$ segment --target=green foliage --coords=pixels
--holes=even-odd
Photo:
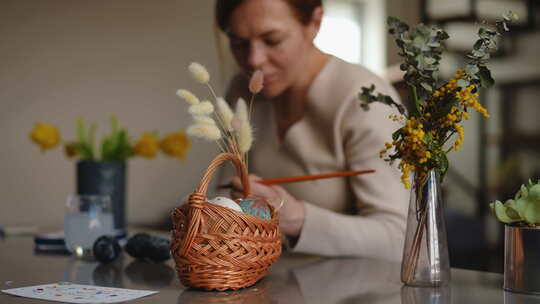
[[[397,150],[386,159],[390,161],[398,159],[418,170],[437,169],[442,179],[450,166],[446,154],[452,147],[445,151],[446,142],[455,134],[460,135],[453,147],[456,151],[463,140],[463,127],[458,124],[464,116],[468,118],[467,107],[473,107],[487,118],[487,112],[474,97],[464,95],[477,95],[478,89],[492,86],[494,81],[486,64],[490,58],[490,54],[498,49],[497,38],[508,29],[508,24],[518,18],[511,11],[493,25],[482,23],[478,33],[478,38],[470,52],[466,55],[464,68],[456,73],[455,78],[448,81],[440,81],[439,76],[439,69],[445,42],[450,36],[441,28],[419,24],[412,28],[397,18],[389,16],[387,23],[391,34],[400,50],[399,54],[403,59],[400,69],[405,72],[404,79],[410,91],[411,106],[407,114],[402,104],[396,102],[389,96],[375,92],[375,86],[363,87],[358,95],[363,109],[368,111],[370,103],[379,102],[397,108],[400,114],[405,116],[408,125],[393,133],[393,145]],[[419,130],[425,131],[413,142],[407,141],[418,134]],[[406,178],[408,170],[402,166],[402,171]],[[411,155],[416,153],[422,155],[417,157]],[[429,152],[429,156],[425,156],[424,152]]]
[[[128,135],[126,130],[119,128],[117,118],[113,117],[111,120],[111,133],[107,136],[103,138],[101,148],[101,152],[102,160],[107,161],[123,161],[128,158],[134,155],[133,151],[130,144]]]
[[[403,57],[404,62],[400,65],[400,69],[405,72],[404,79],[410,88],[415,109],[426,102],[432,95],[435,89],[441,86],[439,79],[439,68],[443,50],[444,41],[450,36],[442,29],[421,24],[411,28],[396,17],[388,17],[387,22],[390,34],[394,36],[395,41],[400,50],[399,56]],[[490,58],[490,54],[498,49],[497,38],[503,32],[508,31],[508,24],[517,19],[517,14],[510,12],[503,15],[503,20],[495,22],[494,28],[484,22],[478,32],[478,39],[475,43],[471,52],[466,55],[465,73],[468,79],[459,79],[458,86],[464,88],[472,84],[481,87],[487,88],[494,84],[491,73],[486,64]],[[361,106],[365,109],[369,109],[369,104],[376,101],[391,105],[397,105],[391,97],[381,94],[373,95],[375,87],[369,88],[363,87],[359,97],[363,102]]]
[[[361,106],[365,111],[369,110],[369,104],[376,101],[381,102],[387,105],[391,106],[395,106],[401,114],[405,114],[405,109],[403,105],[397,103],[389,96],[379,93],[376,95],[373,94],[375,87],[373,84],[370,88],[362,87],[362,91],[358,95],[361,100],[365,100],[366,102],[361,104]]]
[[[540,181],[539,179],[535,185],[529,180],[528,184],[522,185],[520,189],[516,194],[514,198],[507,200],[504,204],[498,200],[490,204],[491,211],[498,220],[504,223],[511,224],[511,223],[534,226],[540,224]]]
[[[131,147],[130,140],[127,131],[124,129],[119,127],[118,121],[116,117],[111,117],[111,133],[103,138],[101,142],[101,156],[99,160],[104,161],[114,161],[121,162],[134,155],[133,149]],[[96,124],[93,122],[88,130],[83,119],[77,119],[77,141],[71,142],[67,145],[69,150],[70,149],[76,150],[82,160],[98,160],[98,156],[95,151],[95,138]]]
[[[96,127],[96,123],[92,123],[91,128],[87,130],[84,120],[80,117],[77,121],[77,135],[78,141],[70,143],[74,149],[77,149],[80,155],[81,159],[86,160],[95,160],[94,147],[94,140]]]

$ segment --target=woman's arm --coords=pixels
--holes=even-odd
[[[391,134],[400,126],[387,117],[395,112],[390,108],[381,104],[373,105],[369,112],[363,112],[355,99],[344,107],[336,118],[342,126],[343,150],[350,170],[356,170],[368,168],[375,169],[377,173],[366,175],[361,175],[350,178],[350,184],[356,207],[358,211],[358,215],[346,215],[318,207],[305,201],[305,218],[301,235],[293,251],[321,254],[331,256],[356,256],[397,260],[401,259],[405,231],[409,194],[400,181],[400,173],[396,166],[391,166],[379,157],[379,151],[384,148],[384,143],[391,140]]]

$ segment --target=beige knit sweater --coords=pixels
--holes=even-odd
[[[283,185],[292,195],[305,204],[306,215],[302,231],[293,251],[330,256],[353,256],[401,260],[409,193],[400,182],[400,172],[379,157],[379,152],[387,141],[391,141],[391,135],[399,126],[387,117],[395,111],[386,105],[374,104],[368,112],[362,111],[357,95],[361,87],[375,84],[378,91],[399,99],[389,84],[363,67],[347,63],[332,56],[314,81],[309,90],[305,116],[288,129],[283,141],[279,141],[271,100],[256,100],[252,122],[255,129],[255,143],[249,158],[250,172],[265,178],[325,173],[349,170],[375,169],[377,173],[345,178],[336,178],[287,184]],[[229,98],[247,94],[236,88],[247,88],[246,84],[232,83]]]

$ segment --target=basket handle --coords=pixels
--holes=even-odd
[[[250,196],[250,185],[248,179],[248,173],[246,168],[243,163],[236,154],[228,153],[219,153],[210,163],[210,164],[202,178],[199,186],[196,191],[196,192],[205,196],[210,182],[215,172],[225,161],[230,160],[233,164],[237,172],[241,179],[242,184],[244,189],[244,197]]]
[[[213,159],[203,176],[199,185],[195,192],[189,196],[189,213],[188,215],[189,221],[186,233],[180,249],[180,255],[185,256],[192,244],[196,235],[200,230],[202,225],[202,212],[203,204],[207,199],[206,193],[212,177],[221,164],[228,160],[232,161],[232,162],[235,167],[237,172],[240,176],[243,186],[244,197],[250,196],[250,187],[247,170],[237,155],[230,153],[221,153]]]

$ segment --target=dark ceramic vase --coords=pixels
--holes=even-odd
[[[77,163],[77,194],[93,194],[108,195],[111,197],[114,220],[114,226],[118,237],[126,234],[126,211],[125,207],[126,189],[126,166],[124,162],[94,161],[83,160]]]

